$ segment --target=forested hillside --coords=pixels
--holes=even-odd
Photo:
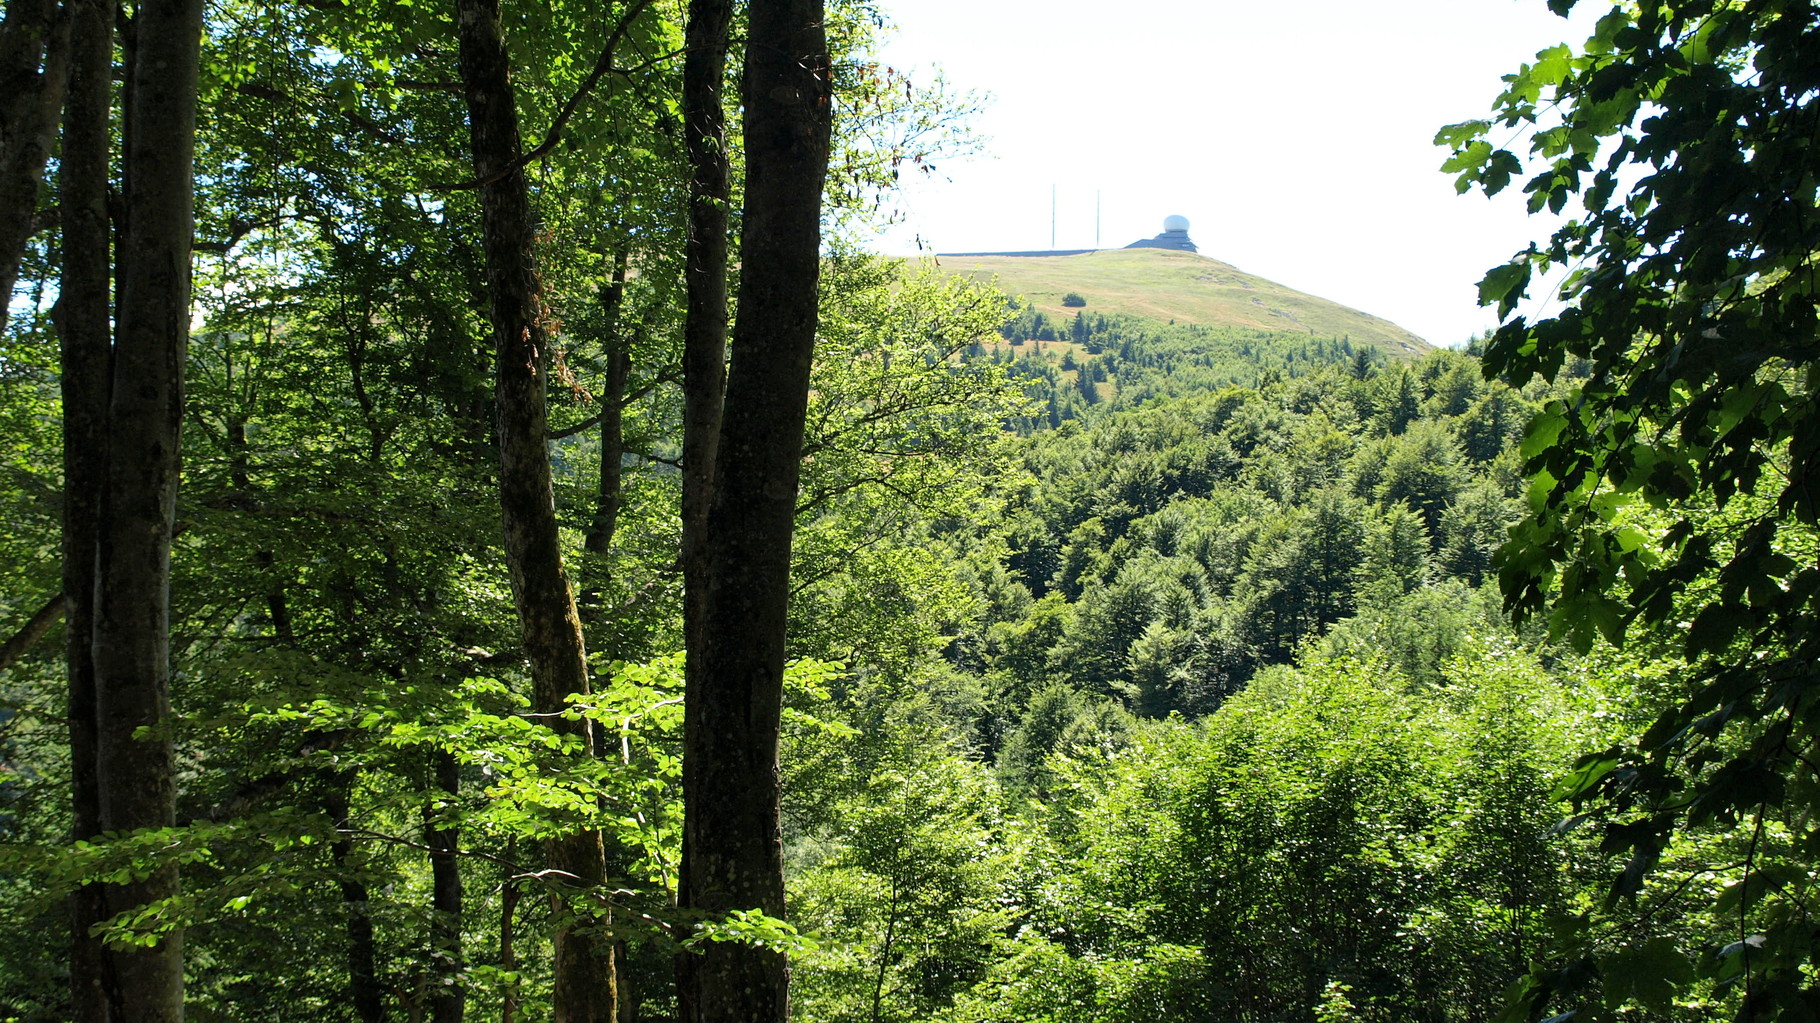
[[[1371,1018],[1476,1019],[1494,1012],[1509,980],[1547,940],[1548,916],[1592,895],[1600,878],[1590,849],[1549,837],[1562,812],[1544,781],[1581,748],[1623,729],[1639,699],[1636,680],[1608,659],[1584,659],[1511,630],[1486,571],[1524,489],[1509,442],[1542,394],[1485,385],[1471,356],[1442,352],[1419,363],[1355,375],[1351,360],[1331,360],[1298,377],[1273,368],[1253,387],[1229,386],[1135,407],[1105,407],[1002,448],[992,489],[1001,503],[988,519],[936,516],[922,525],[938,563],[963,564],[960,588],[901,585],[902,613],[933,619],[926,660],[881,661],[831,689],[822,707],[847,726],[865,788],[842,796],[815,791],[795,842],[798,917],[838,945],[806,955],[802,1011],[810,1018],[1109,1019],[1294,1017],[1319,1010]],[[862,667],[866,650],[843,642],[805,652]]]
[[[967,145],[967,99],[880,65],[870,5],[789,0],[454,5],[12,2],[0,32],[0,255],[12,284],[0,349],[0,1021],[319,1023],[1016,1023],[1811,1020],[1816,1014],[1820,610],[1814,133],[1820,18],[1797,0],[1612,7],[1583,49],[1556,48],[1507,77],[1494,117],[1441,130],[1462,190],[1524,184],[1534,209],[1584,209],[1480,284],[1503,324],[1464,351],[1416,351],[1309,324],[1170,322],[1076,295],[1026,302],[968,277],[858,249],[903,176]],[[1524,292],[1568,263],[1560,313],[1531,321]],[[1534,128],[1527,157],[1500,147],[1512,126]]]

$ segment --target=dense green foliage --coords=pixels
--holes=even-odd
[[[1302,333],[1159,322],[1131,316],[1080,313],[1059,323],[1030,305],[1013,301],[1011,315],[998,330],[1006,344],[976,347],[968,354],[1007,363],[1038,407],[1029,415],[1011,420],[1011,427],[1025,434],[1084,416],[1086,408],[1103,403],[1127,409],[1154,398],[1191,395],[1231,385],[1254,386],[1267,379],[1308,374],[1339,360],[1349,364],[1351,373],[1361,378],[1391,362],[1382,350],[1344,338],[1321,338]]]
[[[792,619],[796,653],[842,665],[799,673],[785,761],[795,923],[811,944],[760,921],[696,933],[791,943],[798,951],[798,1011],[805,1019],[996,1019],[1008,1006],[1057,1018],[1144,1019],[1158,1005],[1250,1005],[1294,1016],[1345,999],[1376,1019],[1434,1000],[1462,1019],[1486,1007],[1542,928],[1542,907],[1497,893],[1514,885],[1561,903],[1585,885],[1571,853],[1544,840],[1556,808],[1542,785],[1572,738],[1598,731],[1588,703],[1513,652],[1509,673],[1472,667],[1479,651],[1514,643],[1485,587],[1488,554],[1520,488],[1503,447],[1537,398],[1483,383],[1474,360],[1455,353],[1381,370],[1339,352],[1180,399],[1106,403],[1077,420],[1021,438],[999,430],[1027,407],[1015,367],[973,349],[1004,316],[997,296],[864,259],[831,264]],[[593,644],[620,664],[586,706],[617,747],[599,761],[528,722],[487,502],[450,500],[486,469],[405,411],[426,395],[347,356],[382,349],[307,341],[317,303],[349,301],[326,280],[313,292],[240,293],[195,348],[198,465],[186,511],[180,747],[193,767],[181,828],[42,860],[61,830],[53,650],[15,668],[14,945],[6,997],[26,1019],[56,1015],[55,896],[66,884],[158,854],[186,862],[183,900],[118,931],[188,925],[194,1012],[230,1018],[342,1017],[351,921],[366,919],[390,1004],[407,1013],[433,979],[424,828],[459,828],[466,888],[458,978],[474,1013],[511,1005],[535,1019],[546,978],[545,913],[522,865],[541,836],[589,820],[614,836],[616,930],[631,943],[624,977],[648,1019],[670,1011],[665,956],[685,934],[665,909],[676,865],[676,684],[673,555],[672,405],[659,385],[629,406],[622,526],[606,559],[583,561]],[[1381,927],[1296,946],[1312,891],[1341,877],[1376,911]],[[567,508],[587,509],[600,453],[583,434],[559,445]],[[1460,780],[1476,756],[1509,785],[1470,793],[1512,820],[1461,833]],[[1265,960],[1239,959],[1213,936],[1241,924],[1283,944]],[[1468,860],[1496,865],[1465,889],[1432,884]],[[438,755],[461,765],[455,801],[431,788]],[[1205,816],[1232,770],[1242,817]],[[1266,779],[1238,767],[1241,747],[1273,764]],[[342,379],[341,419],[323,415],[328,381]],[[287,950],[275,965],[267,932],[282,918]],[[1499,843],[1527,843],[1510,877]],[[1225,849],[1187,875],[1167,864]],[[1508,733],[1474,728],[1520,710]],[[1393,856],[1372,833],[1403,834]],[[1221,889],[1250,876],[1239,904]],[[385,320],[358,320],[377,342]]]
[[[533,175],[560,367],[551,383],[556,495],[597,683],[568,710],[600,725],[599,749],[565,738],[533,713],[502,560],[477,205],[464,177],[445,11],[225,3],[210,8],[197,277],[172,645],[182,825],[71,844],[66,694],[55,629],[0,672],[0,1019],[67,1019],[64,898],[78,886],[180,864],[183,894],[107,923],[116,943],[186,929],[189,1013],[198,1020],[323,1021],[423,1018],[437,989],[458,989],[471,1019],[548,1020],[552,931],[565,921],[612,931],[629,1019],[676,1019],[673,955],[709,941],[765,942],[792,954],[795,1017],[809,1023],[1133,1023],[1162,1019],[1472,1023],[1571,1010],[1581,1019],[1801,1018],[1813,985],[1815,563],[1813,388],[1813,10],[1789,0],[1614,10],[1584,53],[1552,49],[1510,80],[1497,120],[1536,127],[1536,208],[1584,195],[1589,215],[1487,279],[1482,292],[1510,312],[1532,269],[1584,258],[1564,317],[1511,323],[1474,349],[1401,362],[1351,338],[1158,322],[1082,309],[1061,320],[984,288],[834,247],[827,259],[794,553],[783,770],[791,920],[679,915],[682,594],[678,568],[682,154],[674,119],[678,5],[519,8],[524,117],[537,125],[588,93]],[[12,636],[57,593],[60,502],[54,244],[29,250],[0,356],[0,631]],[[836,231],[865,217],[896,173],[945,144],[956,106],[868,63],[870,11],[836,5],[837,85],[846,107],[828,216]],[[585,827],[608,836],[611,879],[594,891],[549,885],[540,843]],[[1502,188],[1523,166],[1474,123],[1445,131],[1467,182]],[[434,855],[451,843],[462,902],[436,901]],[[577,92],[620,15],[612,74]],[[1654,174],[1619,198],[1634,161]]]
[[[1519,487],[1502,444],[1520,422],[1524,398],[1482,383],[1472,359],[1444,354],[1361,379],[1331,362],[1323,373],[1267,383],[1262,389],[1232,387],[1107,415],[1032,437],[1022,459],[1033,481],[1010,503],[1003,526],[1011,579],[995,584],[994,605],[1037,603],[1026,621],[995,622],[983,636],[959,638],[1016,701],[1051,680],[1130,701],[1143,714],[1205,713],[1264,664],[1288,662],[1302,644],[1344,619],[1389,614],[1429,582],[1455,577],[1478,587]],[[1410,670],[1426,679],[1449,651],[1441,648]]]
[[[1574,930],[1559,959],[1535,970],[1520,995],[1526,1007],[1569,1006],[1596,1017],[1586,990],[1625,972],[1636,948],[1647,948],[1657,1002],[1699,977],[1741,997],[1740,1019],[1811,1019],[1819,993],[1812,894],[1820,644],[1819,504],[1812,485],[1820,455],[1820,410],[1816,404],[1816,253],[1820,253],[1820,216],[1812,142],[1820,109],[1820,21],[1811,2],[1670,0],[1607,12],[1582,48],[1554,47],[1510,77],[1493,111],[1500,136],[1514,127],[1529,138],[1529,160],[1493,144],[1489,120],[1444,129],[1461,187],[1496,192],[1524,176],[1531,209],[1580,209],[1553,237],[1486,275],[1480,294],[1507,318],[1485,349],[1487,370],[1510,379],[1556,378],[1566,362],[1583,360],[1584,375],[1532,423],[1521,447],[1532,482],[1530,508],[1500,560],[1510,608],[1547,618],[1550,631],[1586,648],[1595,638],[1678,654],[1689,675],[1646,730],[1583,761],[1567,791],[1602,823],[1606,850],[1628,855],[1603,912]],[[1625,907],[1644,905],[1719,848],[1710,911],[1728,923],[1693,935],[1633,924]],[[1512,314],[1537,273],[1568,266],[1561,313],[1535,322]]]
[[[1591,906],[1603,874],[1596,848],[1551,830],[1566,810],[1548,791],[1577,751],[1622,735],[1672,680],[1638,662],[1583,658],[1513,633],[1499,611],[1490,559],[1525,490],[1509,443],[1550,390],[1486,384],[1475,358],[1453,352],[1383,369],[1344,354],[1178,398],[1106,402],[1051,430],[1000,431],[1027,407],[1016,367],[972,347],[995,333],[1004,306],[992,295],[857,259],[833,263],[803,513],[792,645],[822,665],[797,672],[784,762],[794,932],[736,920],[694,934],[779,942],[795,950],[797,1015],[806,1020],[1142,1020],[1167,1014],[1255,1019],[1484,1019],[1553,934],[1553,921]],[[390,1005],[403,1015],[432,979],[424,828],[458,826],[464,852],[461,984],[472,1012],[541,1013],[549,904],[527,886],[526,851],[554,827],[588,819],[615,836],[615,929],[631,943],[623,978],[649,1020],[671,1012],[666,955],[691,932],[668,917],[677,835],[675,626],[673,477],[662,387],[631,404],[622,527],[606,559],[582,562],[595,591],[592,642],[621,664],[587,706],[613,742],[599,761],[527,723],[485,501],[451,502],[462,459],[403,415],[378,444],[349,382],[343,427],[321,413],[324,346],[285,342],[307,319],[268,311],[269,332],[219,335],[223,351],[258,353],[261,381],[314,371],[314,398],[293,405],[275,383],[247,433],[243,484],[222,429],[219,491],[194,490],[186,546],[183,718],[189,827],[43,860],[25,850],[58,845],[56,674],[51,650],[13,669],[13,926],[5,996],[23,1018],[56,1018],[56,894],[64,884],[156,854],[186,861],[184,900],[138,926],[190,925],[193,1012],[223,1018],[344,1017],[349,923],[365,907]],[[600,454],[582,435],[561,445],[566,507],[586,510]],[[457,801],[428,791],[437,755],[461,764]]]

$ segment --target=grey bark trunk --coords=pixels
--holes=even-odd
[[[151,0],[136,7],[135,44],[128,64],[123,154],[124,227],[118,240],[113,355],[106,424],[105,467],[94,540],[89,666],[93,673],[94,785],[98,827],[103,832],[174,826],[175,794],[169,705],[169,604],[170,556],[180,461],[184,366],[190,318],[190,253],[193,230],[194,148],[201,0]],[[111,1019],[174,1023],[183,1019],[182,933],[163,933],[150,948],[103,949]],[[101,889],[108,915],[176,895],[179,882],[175,865],[158,869],[142,880]]]
[[[791,548],[813,343],[817,324],[821,199],[829,151],[830,81],[821,0],[753,0],[743,80],[747,168],[738,305],[706,530],[701,537],[705,571],[700,631],[691,636],[685,727],[684,787],[686,812],[681,906],[712,915],[750,907],[780,918],[785,914],[777,757]],[[683,962],[681,995],[684,1023],[781,1023],[787,1018],[787,963],[779,951],[717,941]]]
[[[700,672],[704,592],[708,581],[703,542],[724,398],[728,305],[728,247],[730,176],[723,94],[732,10],[731,0],[690,0],[686,23],[682,108],[685,145],[691,169],[685,259],[683,490],[681,499],[686,677],[692,679]],[[679,1016],[692,1021],[698,959],[685,953],[675,961]],[[688,888],[688,841],[685,836],[678,900]]]
[[[471,147],[483,211],[484,243],[491,318],[495,339],[501,501],[508,569],[533,682],[534,711],[551,715],[566,708],[566,698],[589,690],[579,617],[562,561],[547,446],[547,370],[550,340],[533,243],[535,228],[523,169],[516,164],[523,150],[497,0],[458,0],[460,68],[469,113]],[[609,943],[589,920],[559,924],[554,938],[553,1013],[556,1023],[613,1023],[616,994]],[[568,875],[576,888],[596,887],[604,878],[604,854],[598,832],[586,832],[553,840],[549,852],[549,866]],[[579,736],[593,749],[590,723],[549,718],[550,726]],[[571,917],[564,907],[558,907],[558,921]]]

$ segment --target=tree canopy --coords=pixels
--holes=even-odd
[[[1492,116],[1441,131],[1462,190],[1514,188],[1568,221],[1482,282],[1505,324],[1469,350],[1413,355],[1321,333],[1157,321],[1088,308],[1061,317],[956,275],[855,250],[889,208],[893,180],[955,144],[970,101],[873,63],[880,18],[865,0],[626,0],[605,4],[209,3],[186,0],[10,3],[0,61],[19,88],[0,103],[0,243],[23,231],[0,365],[0,1018],[45,1023],[131,1016],[292,1023],[797,1020],[807,1023],[1128,1023],[1215,1017],[1262,1023],[1811,1019],[1815,991],[1816,683],[1820,537],[1815,521],[1816,12],[1791,0],[1680,0],[1608,10],[1585,46],[1551,48],[1509,77]],[[1563,272],[1560,312],[1539,318],[1523,300]],[[169,87],[159,60],[199,70],[196,96]],[[170,200],[193,184],[195,228]]]
[[[1587,648],[1596,636],[1677,646],[1689,665],[1686,686],[1638,738],[1583,761],[1568,789],[1604,821],[1606,847],[1631,856],[1610,890],[1614,900],[1636,899],[1677,833],[1741,821],[1786,829],[1795,849],[1811,841],[1820,653],[1820,561],[1816,557],[1820,431],[1817,321],[1820,209],[1812,141],[1820,127],[1820,31],[1811,2],[1671,0],[1610,9],[1582,48],[1553,47],[1509,77],[1491,118],[1442,130],[1460,186],[1495,193],[1521,179],[1531,207],[1571,214],[1554,236],[1487,274],[1479,289],[1505,320],[1484,348],[1486,372],[1513,380],[1570,375],[1574,384],[1531,423],[1521,446],[1531,480],[1529,512],[1498,559],[1509,608],[1521,615],[1546,614],[1551,631]],[[1740,1018],[1807,1018],[1817,990],[1804,885],[1776,874],[1770,844],[1750,846],[1723,897],[1738,916],[1703,966],[1743,992]],[[1512,314],[1545,272],[1564,267],[1560,312],[1539,320]],[[1534,978],[1523,1000],[1539,1006],[1552,989],[1574,985],[1574,965],[1619,963],[1615,951]],[[1524,154],[1490,140],[1513,130],[1529,140]],[[1550,0],[1565,15],[1574,0]]]

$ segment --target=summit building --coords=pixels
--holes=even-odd
[[[1171,215],[1165,218],[1162,233],[1152,238],[1142,239],[1129,244],[1125,248],[1158,248],[1194,252],[1198,252],[1198,248],[1188,235],[1190,223],[1187,218],[1179,215]]]

